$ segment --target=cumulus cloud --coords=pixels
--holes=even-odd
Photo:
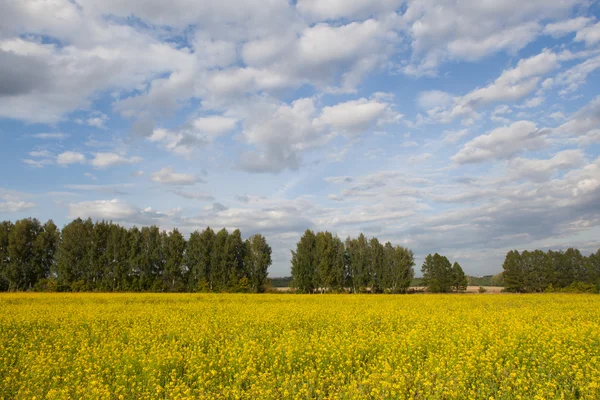
[[[541,23],[546,19],[566,15],[573,6],[583,1],[577,0],[562,1],[558,0],[532,0],[523,5],[514,0],[498,3],[489,8],[486,3],[468,0],[416,0],[408,3],[406,11],[402,14],[402,27],[411,39],[412,62],[401,69],[406,73],[414,75],[435,74],[442,63],[448,60],[464,60],[473,61],[498,52],[514,53],[534,40],[543,30]],[[483,25],[480,21],[487,21]]]
[[[86,161],[86,157],[82,153],[70,151],[66,151],[58,155],[56,159],[57,164],[62,165],[67,165],[77,163],[85,163]]]
[[[12,213],[19,212],[27,210],[34,208],[36,204],[32,202],[7,200],[5,201],[0,201],[0,212],[5,213]]]
[[[545,181],[552,177],[555,172],[559,170],[569,170],[584,165],[586,161],[584,153],[580,150],[563,150],[552,157],[548,159],[527,159],[518,157],[509,162],[508,167],[517,177],[530,179],[536,181]]]
[[[460,151],[452,157],[453,161],[459,164],[475,163],[495,160],[498,159],[506,159],[526,150],[538,150],[547,146],[547,141],[546,136],[549,131],[538,129],[535,123],[528,121],[517,121],[510,125],[494,129],[488,134],[479,136],[466,143]]]
[[[249,145],[256,147],[256,151],[245,152],[240,156],[239,167],[249,172],[279,172],[286,169],[294,170],[299,168],[304,152],[325,145],[338,134],[343,134],[349,137],[356,137],[374,127],[381,127],[399,120],[402,116],[395,111],[383,95],[376,95],[369,99],[364,98],[324,107],[319,111],[318,107],[313,98],[303,98],[293,101],[290,105],[267,102],[259,102],[249,106],[249,113],[244,120],[242,136]]]
[[[172,168],[168,167],[165,167],[156,172],[152,174],[152,180],[155,182],[167,185],[193,185],[203,180],[194,175],[173,172]]]
[[[94,158],[90,161],[91,165],[97,168],[105,168],[118,165],[129,164],[135,164],[141,162],[143,158],[136,156],[128,157],[118,154],[114,153],[102,152],[98,152],[100,153],[95,153]]]

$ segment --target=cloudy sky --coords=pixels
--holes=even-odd
[[[0,219],[51,218],[61,226],[76,217],[111,220],[128,226],[157,224],[165,229],[240,228],[245,236],[261,231],[275,250],[271,276],[288,275],[290,251],[305,228],[332,231],[342,237],[362,233],[414,249],[419,269],[425,254],[438,251],[461,263],[469,274],[499,273],[506,250],[577,247],[586,252],[600,248],[600,4],[587,0],[295,0],[168,0],[33,0],[21,1],[1,0],[0,27]]]

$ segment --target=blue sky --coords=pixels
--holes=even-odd
[[[597,2],[573,0],[490,1],[446,0],[221,1],[157,0],[138,1],[34,0],[4,4],[0,22],[0,218],[13,220],[30,216],[63,224],[76,217],[111,220],[128,226],[156,224],[167,230],[177,227],[186,233],[203,227],[241,229],[245,236],[261,231],[275,250],[271,276],[288,275],[290,252],[305,228],[331,231],[343,238],[361,233],[414,249],[418,271],[426,253],[438,251],[459,262],[469,274],[480,275],[499,272],[506,250],[579,248],[587,253],[600,248],[600,8]]]

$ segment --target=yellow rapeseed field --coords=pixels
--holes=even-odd
[[[136,399],[164,398],[259,399],[317,398],[364,399],[523,399],[600,398],[600,296],[592,295],[324,295],[140,294],[1,294],[0,299],[0,399],[61,398]]]

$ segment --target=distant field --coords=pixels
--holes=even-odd
[[[162,294],[0,294],[0,398],[95,398],[130,399],[147,398],[268,399],[308,398],[373,399],[419,398],[424,399],[517,399],[600,398],[600,296],[557,294],[485,296],[460,295],[306,295]]]

